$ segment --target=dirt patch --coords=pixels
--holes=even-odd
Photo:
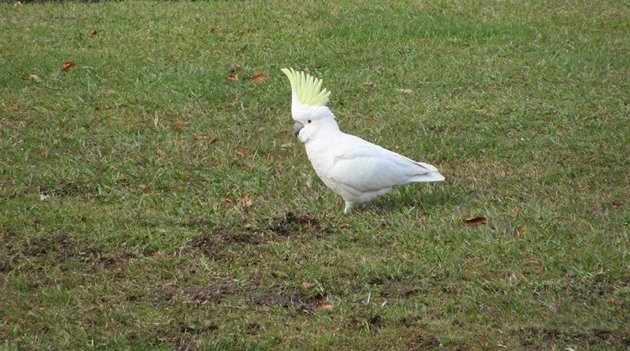
[[[251,323],[250,322],[247,326],[246,333],[249,335],[256,335],[260,332],[262,327],[261,326],[259,323],[255,322]]]
[[[305,215],[296,215],[292,212],[288,212],[282,217],[277,217],[273,219],[270,228],[277,236],[288,237],[293,236],[303,231],[318,231],[322,229],[319,221],[313,214],[309,213]]]
[[[613,345],[628,347],[630,346],[630,339],[626,336],[613,331],[601,329],[593,329],[589,331],[579,332],[568,332],[556,329],[541,329],[533,327],[527,327],[511,333],[519,336],[522,346],[535,346],[536,340],[541,341],[546,344],[549,343],[566,342],[564,343],[577,342],[587,344],[590,346],[594,346],[604,342],[607,342]]]
[[[359,330],[366,329],[372,331],[377,331],[383,327],[388,323],[378,314],[366,314],[360,313],[350,317],[349,321],[347,322],[347,326],[352,329]]]
[[[24,249],[22,252],[26,257],[35,257],[44,256],[53,253],[59,254],[54,258],[64,258],[74,256],[76,249],[76,244],[73,238],[71,238],[66,232],[62,232],[52,234],[54,235],[35,238],[30,241],[25,242]]]
[[[620,288],[626,288],[630,287],[630,276],[623,276],[616,278],[614,278],[602,275],[599,275],[594,278],[589,280],[582,280],[572,279],[570,283],[567,286],[567,291],[571,293],[572,296],[576,296],[585,299],[589,299],[596,295],[601,296],[607,296],[612,294],[616,290]]]
[[[404,287],[400,290],[400,296],[406,298],[412,297],[418,295],[427,293],[429,289],[428,283],[426,282],[419,282],[416,284],[409,284]]]
[[[184,288],[176,293],[169,293],[166,299],[175,299],[183,302],[197,305],[218,304],[226,298],[239,292],[235,284],[231,282],[221,281],[216,282],[216,283],[208,285],[195,285]]]
[[[426,333],[420,333],[411,339],[407,346],[409,350],[424,350],[436,348],[440,348],[440,343],[437,337],[430,335]]]
[[[126,251],[120,251],[112,253],[107,253],[102,245],[89,238],[78,238],[71,235],[66,232],[54,232],[40,237],[19,239],[4,242],[6,243],[0,250],[0,272],[11,270],[15,263],[25,259],[29,259],[40,258],[52,261],[54,265],[59,266],[64,269],[66,263],[73,262],[77,262],[91,264],[91,269],[120,269],[133,255]]]
[[[118,270],[125,266],[128,260],[135,256],[129,252],[125,251],[120,251],[115,253],[101,256],[97,261],[96,259],[95,266],[100,268],[112,270]]]
[[[91,240],[87,239],[77,239],[65,232],[59,232],[17,243],[13,253],[27,257],[49,257],[59,263],[63,263],[69,260],[77,260],[86,262],[95,260],[102,255],[102,247]]]
[[[255,303],[259,305],[269,307],[274,306],[278,306],[286,308],[300,303],[300,300],[298,296],[293,294],[280,293],[276,292],[270,292],[254,298]]]
[[[265,237],[260,234],[253,231],[237,231],[226,229],[218,229],[210,233],[204,233],[197,236],[191,240],[187,247],[182,251],[195,251],[200,252],[207,256],[214,257],[219,257],[222,250],[227,246],[235,244],[258,245],[266,242]]]
[[[262,290],[251,292],[251,298],[257,305],[267,307],[280,307],[294,310],[299,313],[311,313],[320,309],[325,303],[325,296],[319,294],[312,296],[305,295],[296,289],[276,287],[273,287],[267,290]]]
[[[36,192],[37,194],[41,194],[49,196],[54,196],[65,197],[81,195],[90,194],[98,194],[98,189],[92,185],[88,184],[76,183],[62,182],[50,188],[49,187],[41,186],[37,187]]]

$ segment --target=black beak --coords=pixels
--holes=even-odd
[[[295,136],[297,137],[300,131],[304,126],[302,123],[296,121],[293,127],[293,131]]]

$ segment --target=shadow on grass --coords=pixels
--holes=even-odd
[[[402,211],[411,207],[415,207],[423,211],[441,207],[451,207],[463,201],[465,196],[461,189],[450,188],[440,185],[428,185],[428,188],[419,189],[411,185],[395,188],[389,193],[373,202],[371,207],[380,212],[391,212]]]

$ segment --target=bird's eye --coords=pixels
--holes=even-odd
[[[310,118],[307,122],[307,123],[311,123],[311,122]]]

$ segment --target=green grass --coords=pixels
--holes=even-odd
[[[398,2],[382,6],[369,1],[347,1],[340,5],[294,1],[265,2],[46,4],[0,4],[0,349],[453,349],[488,349],[623,350],[630,347],[630,279],[628,259],[629,127],[630,8],[622,1],[539,2]],[[447,182],[396,189],[370,208],[343,215],[340,199],[317,180],[299,141],[291,135],[289,84],[279,68],[304,69],[321,78],[332,92],[330,105],[343,130],[439,167]],[[488,217],[488,225],[468,228],[462,220],[479,214]],[[227,81],[231,65],[240,65],[239,82]],[[270,79],[254,84],[247,77],[267,71]],[[77,62],[67,73],[59,69],[68,59]]]

